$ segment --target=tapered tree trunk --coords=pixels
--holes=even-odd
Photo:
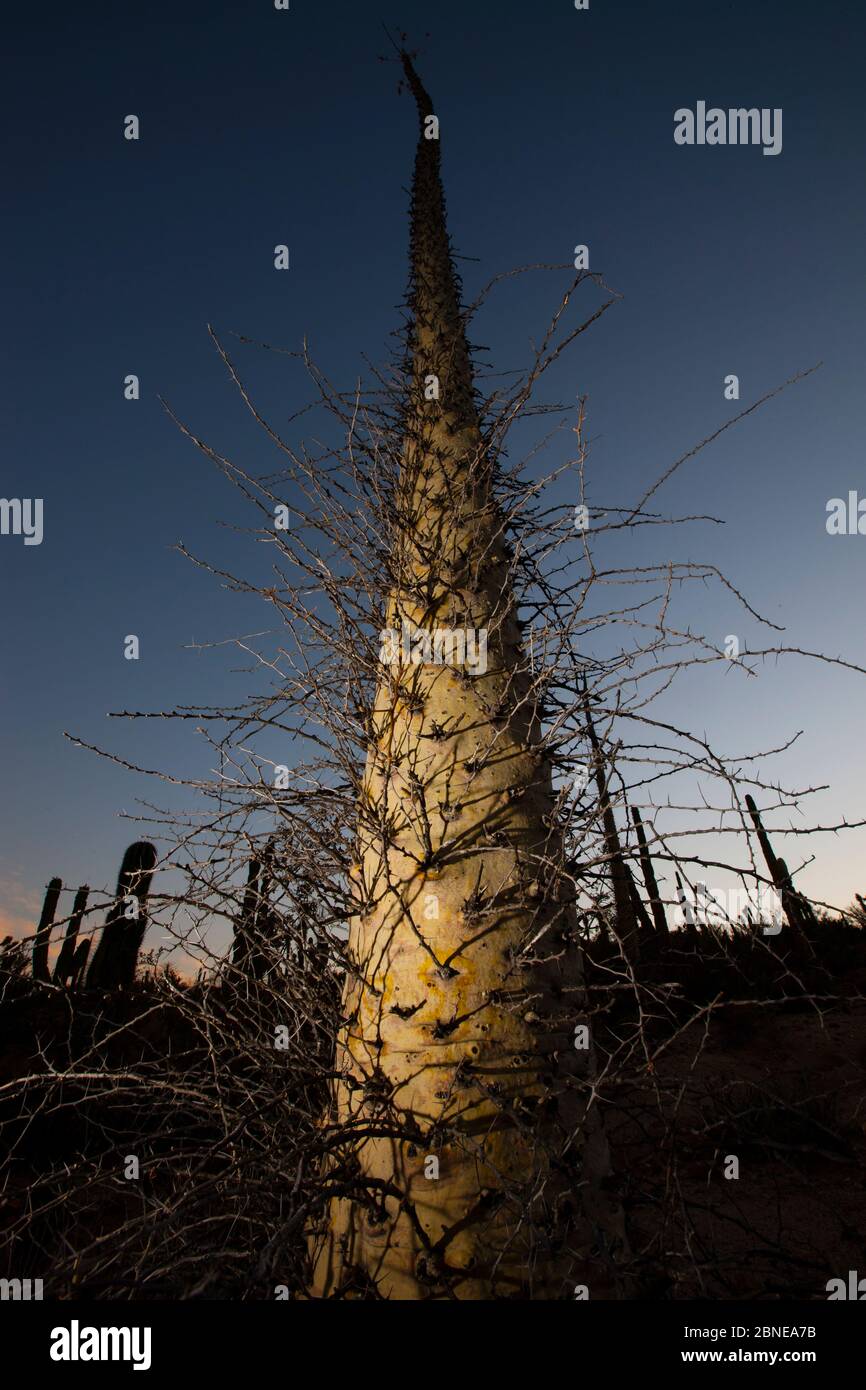
[[[505,541],[479,425],[471,365],[445,222],[437,139],[425,138],[433,108],[407,56],[403,65],[421,117],[412,199],[411,251],[412,375],[399,494],[394,579],[386,622],[396,632],[473,631],[487,635],[487,662],[451,664],[418,645],[409,661],[392,649],[385,659],[373,710],[360,816],[356,884],[359,909],[349,928],[350,973],[344,999],[346,1024],[338,1046],[335,1109],[369,1198],[333,1197],[315,1249],[314,1297],[379,1295],[400,1299],[574,1296],[567,1282],[603,1226],[609,1251],[623,1243],[621,1220],[598,1185],[608,1166],[604,1139],[593,1110],[582,1146],[583,1101],[578,1079],[592,1069],[592,1050],[574,1042],[584,1003],[573,910],[558,898],[550,863],[561,859],[558,834],[549,821],[553,800],[550,769],[539,751],[541,732],[528,704]],[[589,1224],[569,1207],[567,1166],[583,1153],[592,1218]]]

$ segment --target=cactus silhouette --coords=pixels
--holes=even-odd
[[[675,872],[675,877],[677,889],[677,895],[683,915],[685,924],[692,928],[696,927],[696,923],[694,913],[690,904],[681,879],[679,872]]]
[[[587,733],[593,752],[592,760],[594,775],[598,791],[606,853],[613,894],[617,928],[625,952],[634,961],[639,955],[638,925],[642,924],[651,931],[652,925],[641,902],[628,865],[623,854],[615,817],[611,802],[605,756],[592,717],[589,693],[585,681],[582,685],[584,715]]]
[[[252,957],[252,975],[258,980],[263,979],[275,957],[275,916],[271,907],[271,892],[273,880],[273,848],[269,845],[263,856],[259,886],[258,907],[255,923],[254,951]]]
[[[279,916],[272,908],[270,898],[273,879],[275,845],[272,839],[265,847],[261,859],[250,860],[246,887],[240,913],[235,921],[232,960],[233,966],[251,980],[262,980],[279,952],[278,934]]]
[[[50,937],[60,893],[62,889],[62,882],[60,878],[53,878],[47,887],[39,924],[35,936],[32,955],[32,979],[45,983],[50,983],[48,959]]]
[[[785,860],[776,856],[756,805],[751,795],[746,794],[745,801],[755,828],[773,883],[779,895],[788,924],[804,944],[808,945],[804,932],[805,927],[814,926],[816,921],[813,909],[807,899],[795,889]]]
[[[78,990],[84,987],[86,969],[91,946],[90,939],[84,939],[78,943],[71,961],[71,986],[73,990]]]
[[[665,909],[660,896],[651,856],[649,851],[643,823],[639,809],[632,805],[631,813],[638,840],[643,874],[656,931],[665,935],[669,930]]]
[[[71,916],[68,923],[63,944],[57,958],[54,974],[54,982],[61,985],[68,985],[73,982],[76,971],[75,965],[77,936],[86,908],[89,892],[88,886],[82,885],[77,891]]]
[[[271,848],[265,851],[262,860],[250,860],[248,876],[241,912],[236,923],[232,957],[234,965],[251,980],[261,981],[273,960],[275,918],[269,903],[272,879]]]
[[[254,945],[256,916],[259,902],[259,879],[262,866],[257,859],[250,859],[247,883],[240,913],[234,925],[234,935],[232,951],[232,962],[235,967],[246,974],[252,974],[254,966]]]
[[[149,892],[157,857],[155,847],[148,842],[136,842],[126,850],[119,874],[115,900],[106,918],[99,943],[93,955],[87,977],[88,987],[107,989],[129,986],[133,983],[138,954],[147,925],[147,918],[143,910]]]

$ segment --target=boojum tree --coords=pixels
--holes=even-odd
[[[496,499],[496,469],[482,435],[460,293],[446,226],[437,117],[408,55],[400,57],[420,118],[411,206],[410,355],[401,471],[394,498],[394,584],[388,599],[360,806],[343,1030],[338,1043],[334,1117],[344,1156],[350,1147],[363,1191],[331,1198],[324,1235],[315,1240],[314,1296],[340,1296],[372,1289],[387,1298],[548,1297],[560,1295],[593,1241],[592,1225],[607,1225],[607,1250],[622,1246],[622,1225],[600,1197],[607,1156],[602,1131],[585,1101],[592,1064],[574,911],[553,870],[561,860],[550,763],[542,747],[541,719],[522,645],[503,510]],[[591,1197],[578,1215],[574,1197],[582,1178]]]
[[[207,777],[157,773],[195,796],[189,811],[145,807],[148,834],[161,818],[160,863],[184,870],[186,886],[153,902],[151,965],[180,944],[203,968],[192,990],[154,974],[136,992],[149,1015],[152,989],[180,1028],[155,1069],[134,1007],[111,1036],[132,1041],[92,1066],[89,1032],[65,1069],[39,1067],[16,1079],[11,1129],[77,1097],[103,1117],[75,1162],[43,1167],[2,1237],[10,1245],[37,1225],[51,1236],[51,1266],[68,1289],[170,1288],[185,1296],[287,1297],[309,1288],[307,1228],[322,1212],[313,1289],[320,1295],[432,1298],[623,1296],[625,1267],[651,1297],[738,1292],[729,1234],[743,1225],[736,1184],[723,1180],[706,1204],[718,1157],[715,1122],[702,1131],[707,1169],[695,1174],[701,1068],[713,1011],[745,1000],[690,1001],[653,955],[683,963],[682,947],[735,966],[769,959],[771,986],[787,1009],[796,993],[828,1002],[820,968],[804,948],[823,931],[764,827],[816,789],[766,783],[761,752],[718,754],[664,704],[672,679],[717,663],[734,681],[768,658],[800,649],[702,637],[678,612],[685,581],[720,582],[754,627],[767,623],[714,566],[671,557],[649,565],[630,545],[634,527],[711,520],[662,517],[645,506],[679,467],[778,391],[745,408],[664,471],[632,507],[587,491],[580,405],[577,458],[560,458],[546,479],[504,464],[504,439],[542,374],[601,310],[556,345],[557,330],[578,284],[604,284],[583,254],[524,381],[477,396],[445,229],[433,108],[406,62],[422,122],[414,203],[411,350],[391,381],[378,371],[376,391],[337,392],[302,351],[322,404],[346,433],[337,449],[320,430],[294,450],[257,410],[221,340],[210,334],[242,398],[281,456],[280,473],[239,466],[181,427],[260,512],[257,555],[273,557],[255,584],[206,563],[226,587],[266,598],[280,626],[233,639],[258,674],[253,692],[237,704],[120,713],[119,718],[194,720],[210,751]],[[108,913],[97,986],[110,992],[132,983],[155,849],[138,841]],[[117,1183],[116,1124],[128,1128],[131,1081],[149,1132],[182,1138],[147,1157],[149,1184],[173,1220],[153,1224],[152,1203],[97,1212],[92,1195]],[[619,1212],[605,1200],[606,1152],[597,1107],[610,1104],[642,1258],[628,1260]],[[53,981],[81,986],[89,940],[76,941],[87,901],[80,890]],[[789,925],[785,930],[735,915],[749,885],[777,887]],[[47,960],[61,880],[51,883],[33,958],[40,1015],[50,1002]],[[794,1266],[770,1230],[760,1234],[769,1278],[747,1264],[748,1285],[775,1291]],[[709,913],[711,871],[735,875],[738,908]],[[679,1042],[695,1039],[690,1097],[669,1065]],[[24,960],[7,939],[0,974],[16,985]],[[795,1260],[805,1297],[814,1286],[807,1249]],[[667,919],[675,881],[687,929]],[[584,991],[576,933],[592,958]],[[653,928],[631,867],[640,860]],[[333,1114],[323,1117],[325,1081],[335,1081]],[[683,1118],[692,1184],[678,1156]],[[218,921],[234,923],[231,957],[218,930]],[[613,492],[624,471],[607,469],[600,484]],[[722,834],[738,845],[733,862],[718,845]],[[626,534],[626,564],[609,547]],[[532,625],[524,644],[514,607]],[[757,864],[750,823],[771,877]],[[572,426],[572,407],[548,407]]]

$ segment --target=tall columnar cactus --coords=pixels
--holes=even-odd
[[[638,840],[642,869],[656,931],[661,934],[666,934],[669,929],[663,902],[660,895],[641,815],[637,806],[632,806],[631,813]]]
[[[574,1044],[584,1004],[573,908],[562,901],[551,865],[561,857],[549,763],[542,756],[509,576],[508,554],[476,406],[473,375],[446,226],[434,108],[406,54],[402,63],[421,118],[411,204],[411,374],[400,482],[394,508],[386,629],[422,636],[415,662],[393,648],[384,656],[371,716],[354,873],[357,909],[350,926],[344,1029],[339,1040],[334,1108],[346,1145],[344,1156],[367,1195],[335,1195],[315,1249],[314,1297],[352,1296],[374,1287],[388,1299],[552,1297],[567,1289],[574,1256],[561,1174],[583,1149],[583,1189],[596,1231],[605,1228],[608,1251],[624,1242],[621,1219],[600,1185],[608,1160],[595,1106],[585,1118],[577,1075],[591,1072],[593,1053]],[[423,639],[438,629],[487,642],[487,662],[434,660]]]
[[[247,882],[240,912],[234,924],[234,936],[232,948],[232,963],[239,970],[246,974],[254,974],[254,946],[256,917],[259,903],[259,883],[261,864],[257,859],[250,859]]]
[[[606,760],[593,722],[589,693],[584,683],[583,690],[583,708],[587,734],[592,750],[593,772],[598,790],[607,862],[613,894],[618,936],[627,955],[634,961],[639,955],[638,923],[642,921],[651,930],[651,925],[639,897],[627,862],[623,854],[610,794]]]
[[[269,843],[263,853],[261,861],[252,859],[249,864],[248,877],[240,913],[235,923],[232,956],[232,964],[250,980],[263,980],[274,959],[278,918],[271,905],[270,898],[273,879],[273,860],[275,849],[273,843]]]
[[[52,878],[49,883],[46,892],[39,924],[35,936],[32,954],[32,979],[48,984],[51,978],[48,964],[50,936],[62,887],[61,878]]]
[[[810,903],[794,886],[785,860],[776,856],[753,798],[747,794],[745,800],[758,837],[761,848],[774,885],[779,895],[786,918],[790,927],[806,943],[805,928],[815,925],[815,915]]]
[[[645,933],[653,933],[654,925],[647,912],[629,865],[623,860],[632,908],[637,927]]]
[[[71,915],[67,927],[63,944],[57,958],[54,974],[54,983],[62,985],[73,984],[76,974],[77,937],[86,908],[89,892],[88,886],[84,885],[77,890]]]
[[[99,943],[93,955],[87,979],[90,988],[113,989],[119,987],[129,987],[133,983],[138,955],[147,925],[145,907],[157,858],[154,846],[148,842],[136,842],[126,850],[119,874],[115,900],[107,916]]]
[[[685,925],[690,928],[695,928],[697,925],[692,907],[690,903],[681,878],[679,872],[675,872],[675,877],[677,892],[677,896],[682,912]]]
[[[269,844],[264,853],[259,888],[259,903],[255,927],[255,948],[253,968],[256,979],[263,979],[275,962],[279,947],[277,940],[278,918],[273,908],[271,898],[274,881],[273,845]]]
[[[84,988],[87,965],[92,942],[88,939],[83,939],[76,947],[71,964],[71,989],[78,990]]]

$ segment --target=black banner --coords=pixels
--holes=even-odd
[[[92,1377],[102,1371],[162,1377],[180,1375],[218,1383],[271,1375],[282,1368],[290,1376],[315,1374],[316,1359],[322,1357],[322,1374],[332,1375],[342,1360],[361,1361],[376,1342],[376,1365],[391,1340],[402,1365],[419,1355],[417,1337],[472,1334],[469,1340],[486,1366],[518,1355],[557,1361],[557,1375],[594,1368],[603,1373],[635,1372],[665,1377],[675,1368],[723,1366],[805,1367],[825,1378],[846,1369],[862,1344],[865,1312],[848,1300],[802,1303],[624,1303],[576,1301],[574,1305],[553,1304],[521,1313],[520,1348],[515,1354],[514,1310],[491,1305],[464,1324],[460,1311],[425,1315],[404,1307],[324,1306],[322,1302],[225,1304],[201,1301],[176,1304],[5,1303],[0,1309],[0,1334],[23,1353],[26,1366],[62,1385],[70,1376]],[[460,1341],[460,1377],[465,1374],[465,1340]]]

